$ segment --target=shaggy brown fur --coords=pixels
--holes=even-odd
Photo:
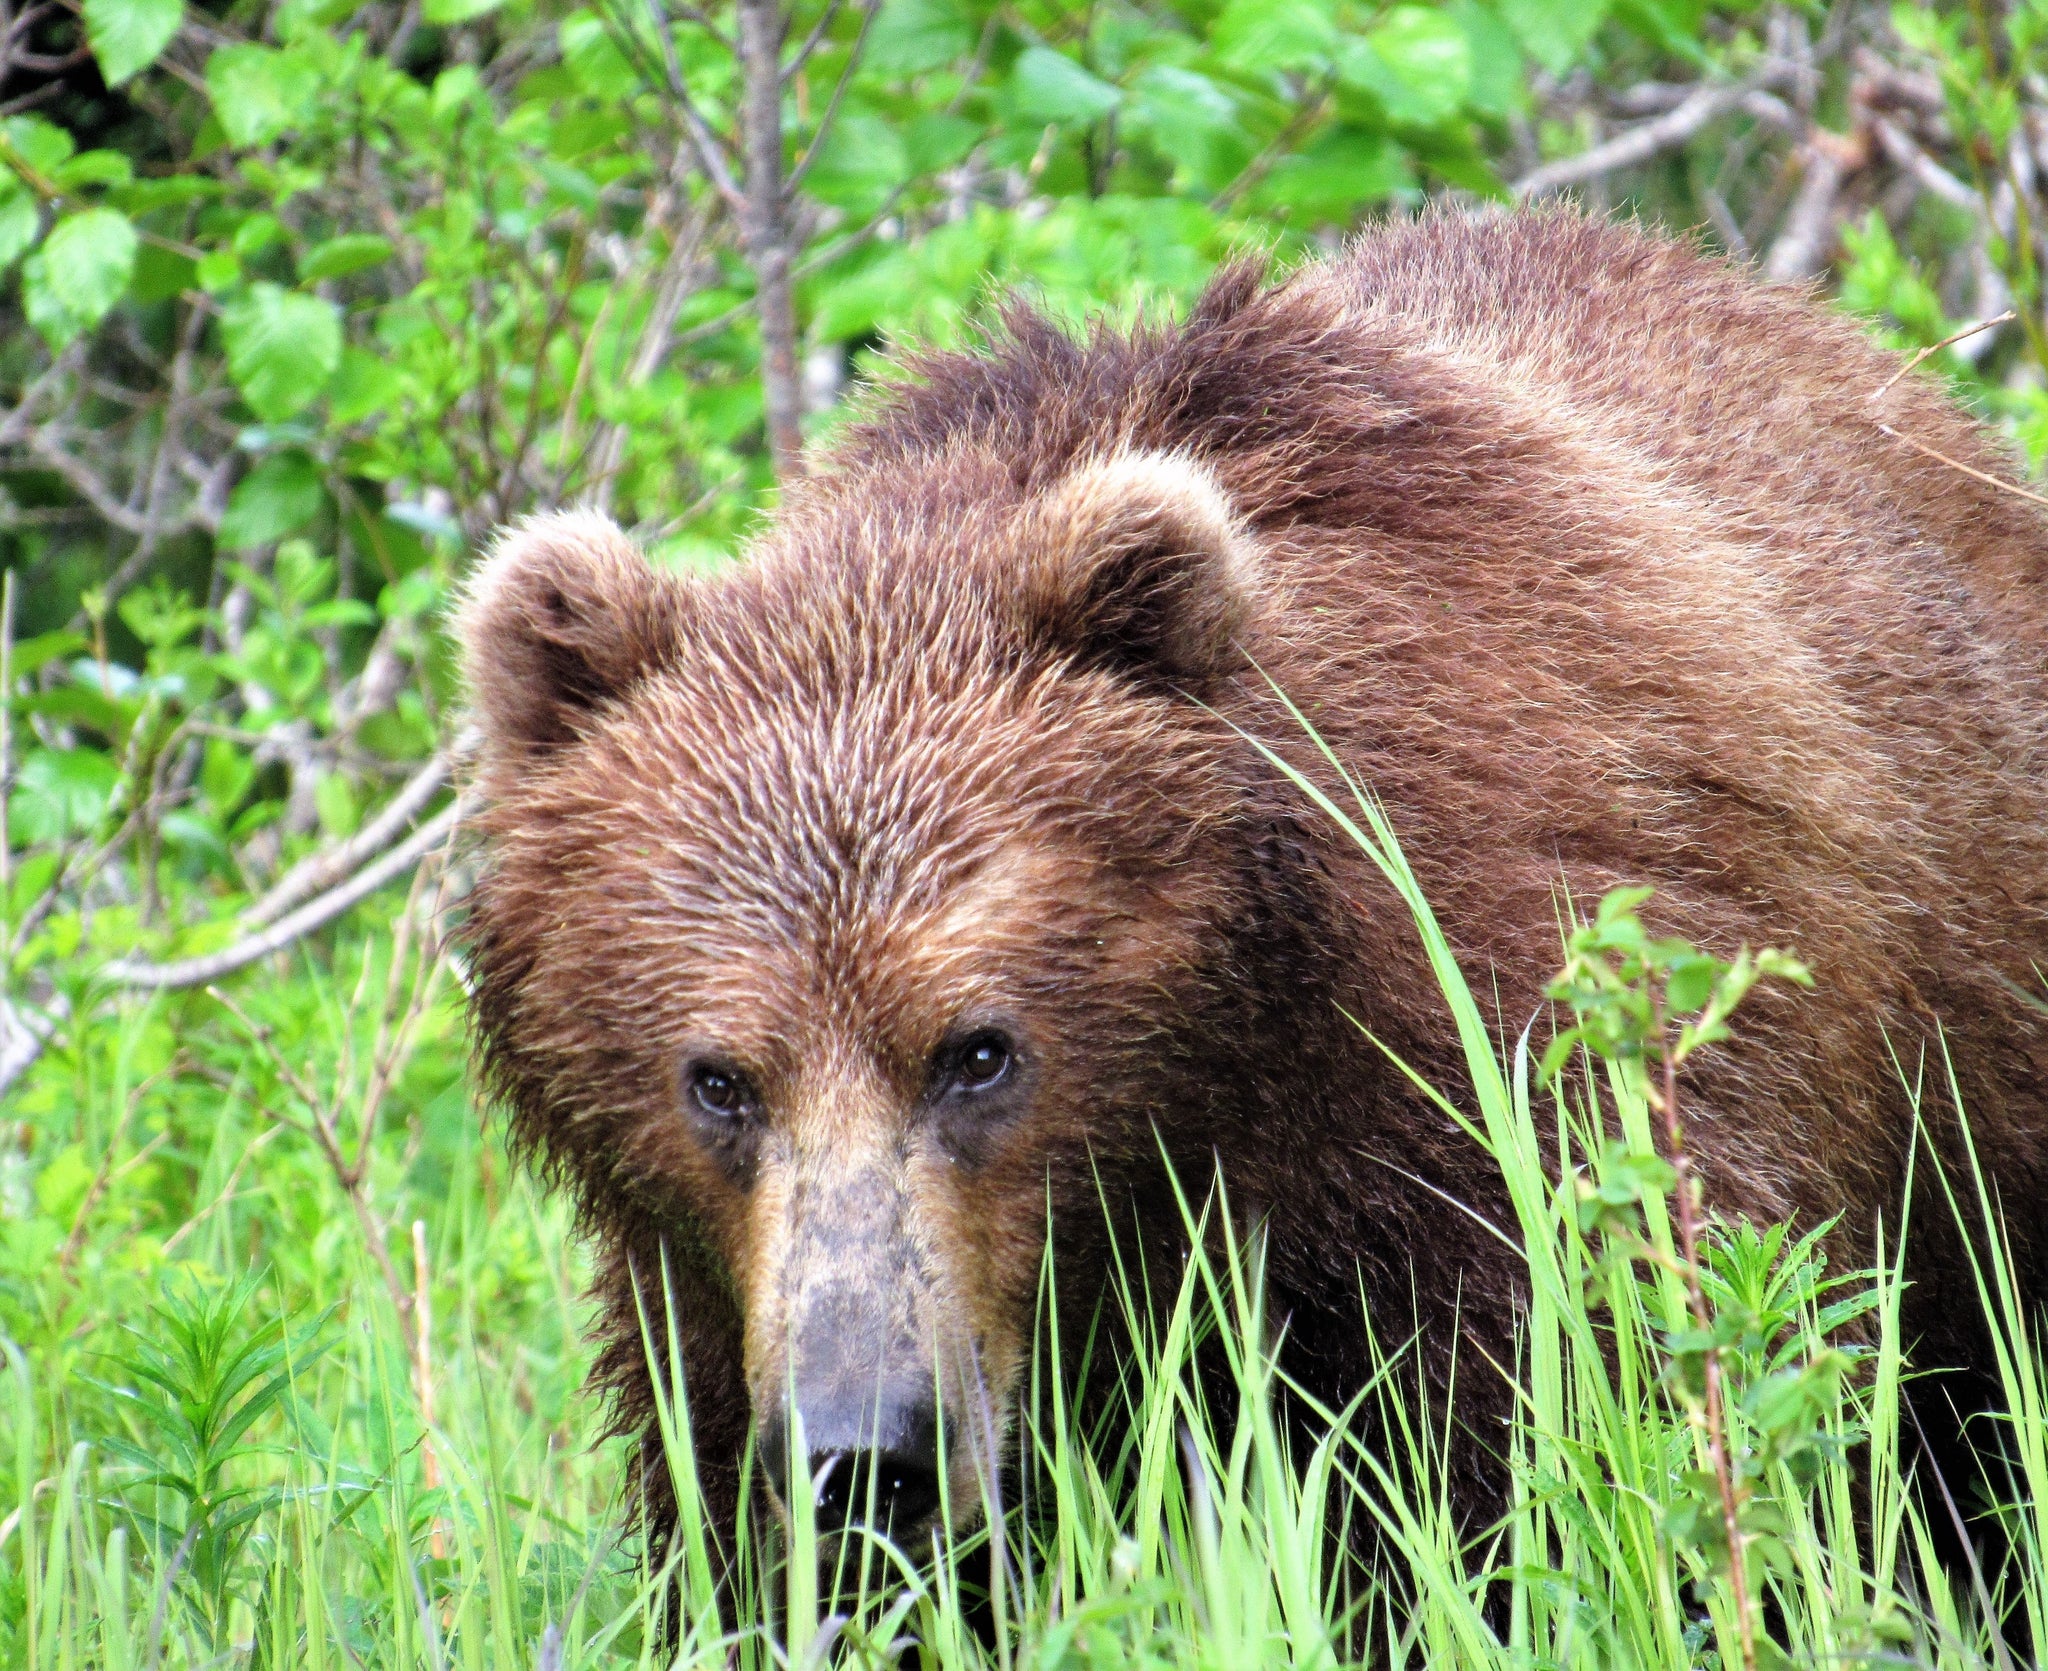
[[[1652,882],[1657,924],[1727,953],[1743,940],[1793,945],[1818,973],[1813,995],[1759,998],[1741,1043],[1701,1059],[1689,1122],[1714,1207],[1773,1220],[1846,1214],[1838,1252],[1857,1260],[1898,1213],[1911,1121],[1891,1059],[1914,1063],[1942,1026],[2033,1291],[2048,1278],[2048,1029],[2022,996],[2048,959],[2048,530],[2032,507],[1884,435],[1877,420],[1995,477],[2008,463],[1936,390],[1897,369],[1846,320],[1676,244],[1564,214],[1491,214],[1394,225],[1269,289],[1251,266],[1221,276],[1183,325],[1075,339],[1024,313],[985,354],[924,357],[795,491],[746,564],[715,582],[658,576],[596,518],[543,520],[510,537],[478,580],[461,623],[481,726],[484,868],[471,919],[483,1059],[525,1142],[572,1184],[603,1256],[604,1377],[633,1427],[650,1408],[631,1277],[671,1265],[702,1465],[727,1484],[749,1418],[852,1341],[854,1379],[938,1359],[944,1421],[970,1429],[977,1375],[999,1411],[1028,1345],[1048,1195],[1061,1244],[1100,1233],[1099,1179],[1168,1242],[1180,1232],[1153,1134],[1191,1179],[1219,1156],[1234,1196],[1269,1215],[1272,1281],[1297,1374],[1336,1395],[1364,1372],[1358,1292],[1447,1360],[1454,1327],[1508,1360],[1517,1262],[1443,1195],[1506,1221],[1492,1163],[1404,1082],[1344,1012],[1444,1087],[1459,1085],[1458,1050],[1406,913],[1367,862],[1240,739],[1237,727],[1312,759],[1253,662],[1287,691],[1386,808],[1471,976],[1519,1031],[1560,959],[1557,896]],[[1958,1248],[1923,1205],[1911,1325],[1934,1363],[1973,1356]],[[944,1065],[963,1034],[994,1027],[1016,1052],[995,1100],[967,1097]],[[752,1105],[728,1122],[690,1102],[698,1062],[740,1075]]]

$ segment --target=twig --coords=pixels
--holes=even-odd
[[[1984,210],[1983,200],[1976,191],[1938,163],[1907,133],[1887,117],[1876,115],[1870,119],[1870,130],[1888,159],[1928,192],[1953,206],[1965,209],[1981,216]]]
[[[782,68],[781,79],[786,84],[800,73],[811,57],[819,48],[842,7],[844,0],[830,0],[817,22],[796,51]],[[871,15],[875,7],[871,2],[867,9]]]
[[[1337,79],[1334,71],[1321,81],[1310,98],[1304,101],[1287,123],[1238,174],[1235,178],[1211,199],[1208,206],[1212,213],[1220,213],[1245,192],[1258,184],[1321,118],[1328,107]],[[1034,181],[1044,166],[1054,128],[1048,124],[1046,136],[1032,165],[1031,177]]]
[[[253,963],[321,927],[397,878],[445,841],[457,824],[462,806],[458,800],[421,827],[406,841],[365,867],[346,882],[326,892],[259,933],[247,937],[217,953],[160,964],[124,959],[104,965],[100,977],[116,984],[147,988],[182,988],[208,984]]]
[[[1851,166],[1853,142],[1816,127],[1801,150],[1804,171],[1800,186],[1781,231],[1765,262],[1764,277],[1779,283],[1809,279],[1823,268],[1832,249],[1837,208],[1843,182]]]
[[[667,86],[667,100],[679,118],[702,169],[718,193],[737,214],[742,210],[746,197],[727,163],[728,144],[706,123],[690,94],[661,0],[646,0],[661,52],[660,74],[648,77]],[[600,4],[612,15],[612,39],[631,57],[638,60],[643,73],[648,69],[643,43],[622,9],[622,0],[600,0]]]
[[[1678,1111],[1675,1052],[1669,1040],[1662,993],[1654,998],[1654,1035],[1660,1046],[1662,1077],[1662,1107],[1671,1167],[1676,1175],[1676,1195],[1685,1285],[1694,1326],[1704,1341],[1705,1424],[1709,1463],[1718,1487],[1729,1552],[1730,1577],[1746,1671],[1756,1671],[1757,1653],[1749,1596],[1739,1502],[1728,1445],[1719,1348],[1713,1337],[1712,1320],[1701,1281],[1698,1248],[1699,1189]]]
[[[61,995],[51,1005],[52,1015],[36,1011],[0,995],[0,1097],[4,1095],[35,1063],[69,1009]]]
[[[277,1133],[293,1123],[279,1120],[255,1136],[242,1150],[228,1176],[213,1199],[179,1225],[162,1244],[160,1256],[167,1259],[188,1234],[202,1225],[216,1211],[233,1200],[239,1178],[250,1162]]]
[[[276,920],[302,900],[346,878],[373,855],[383,850],[446,784],[450,770],[449,757],[438,754],[408,780],[378,814],[344,842],[307,856],[241,915],[240,924],[246,930],[257,930]]]
[[[1599,146],[1533,169],[1511,185],[1512,196],[1525,201],[1618,169],[1635,166],[1689,141],[1705,127],[1741,103],[1755,87],[1749,82],[1703,86],[1667,113],[1629,129]]]
[[[1980,321],[1955,332],[1936,343],[1920,349],[1869,398],[1874,405],[1895,385],[1935,353],[1978,334],[2014,320],[2017,316],[2016,310],[2008,309],[1997,316]]]
[[[2047,507],[2048,497],[2006,481],[1955,459],[1885,423],[1879,422],[1874,426],[1882,433],[1905,444],[1937,462],[1999,490]]]
[[[845,65],[836,81],[826,106],[819,118],[808,144],[790,172],[783,188],[786,196],[794,191],[808,173],[823,147],[857,67],[871,28],[880,8],[880,0],[864,0],[860,25]]]

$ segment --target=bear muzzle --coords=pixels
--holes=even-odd
[[[914,1545],[936,1520],[943,1502],[940,1484],[942,1417],[928,1377],[922,1390],[883,1391],[868,1400],[798,1400],[761,1420],[758,1443],[762,1466],[787,1509],[797,1491],[807,1494],[815,1528],[822,1536],[863,1524],[904,1545]],[[792,1454],[792,1439],[801,1453],[801,1470]]]
[[[863,1525],[914,1550],[942,1517],[956,1524],[979,1518],[978,1460],[987,1446],[971,1414],[990,1402],[979,1395],[971,1332],[933,1258],[915,1190],[898,1165],[846,1163],[835,1166],[807,1157],[780,1203],[772,1275],[755,1290],[748,1320],[749,1372],[762,1472],[786,1512],[805,1501],[821,1534]]]

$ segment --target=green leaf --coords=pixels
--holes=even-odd
[[[17,188],[0,200],[0,271],[9,266],[34,243],[40,224],[36,201],[30,194]]]
[[[317,780],[314,790],[315,805],[321,826],[330,837],[339,838],[351,834],[360,822],[361,812],[348,778],[340,773],[330,772]]]
[[[224,738],[212,738],[205,743],[199,780],[201,791],[218,814],[225,816],[236,810],[254,783],[260,768],[246,753]]]
[[[12,646],[10,658],[11,670],[15,679],[25,678],[49,662],[88,648],[88,641],[82,635],[66,630],[59,630],[19,640]]]
[[[639,88],[640,77],[621,52],[604,22],[587,11],[575,11],[563,19],[556,33],[563,61],[583,91],[599,98],[624,98]]]
[[[503,0],[423,0],[421,15],[423,21],[434,26],[447,26],[462,23],[496,10]]]
[[[8,119],[0,128],[9,149],[30,171],[49,177],[75,151],[75,144],[68,132],[38,116],[26,115]]]
[[[318,514],[326,500],[322,474],[316,462],[304,452],[284,451],[265,459],[236,486],[230,496],[219,530],[219,543],[226,549],[242,549],[271,544],[302,528]]]
[[[982,127],[961,117],[937,111],[917,116],[903,127],[902,141],[909,166],[919,174],[929,174],[954,165],[966,157],[983,135]]]
[[[293,126],[313,104],[319,92],[320,75],[313,62],[296,51],[279,51],[249,42],[219,48],[207,59],[205,81],[220,127],[235,146],[263,145]]]
[[[345,350],[337,373],[329,389],[329,410],[332,420],[339,425],[347,425],[386,409],[396,400],[402,385],[398,373],[387,363],[363,349],[350,347]]]
[[[1522,55],[1513,34],[1494,11],[1471,0],[1450,7],[1448,14],[1456,19],[1466,35],[1470,67],[1470,86],[1466,102],[1476,113],[1497,118],[1505,117],[1524,102]]]
[[[474,64],[458,63],[443,70],[436,78],[432,89],[430,105],[436,121],[446,122],[470,107],[488,108],[488,101],[481,75]]]
[[[969,54],[976,38],[976,24],[954,0],[887,0],[872,25],[865,55],[865,67],[882,75],[911,76],[939,69]]]
[[[1362,205],[1383,200],[1414,185],[1402,150],[1383,134],[1349,127],[1330,130],[1300,155],[1283,158],[1257,187],[1251,198],[1254,207],[1288,213],[1297,221],[1312,224],[1347,224]]]
[[[1542,1055],[1537,1072],[1538,1083],[1546,1087],[1553,1081],[1582,1041],[1582,1029],[1571,1028],[1554,1036]]]
[[[8,809],[10,834],[18,844],[47,843],[92,830],[104,815],[119,779],[119,771],[108,755],[92,749],[77,748],[65,750],[37,749],[21,766],[13,786]]]
[[[159,208],[182,205],[206,198],[221,196],[224,188],[220,182],[194,175],[173,175],[132,181],[118,191],[116,204],[132,215],[140,215]]]
[[[82,0],[88,42],[109,88],[117,87],[153,63],[177,33],[183,19],[183,0]]]
[[[260,282],[226,308],[222,323],[230,374],[253,412],[264,421],[276,422],[300,412],[320,394],[339,366],[344,342],[339,308],[322,298],[285,290],[274,284]]]
[[[261,253],[285,237],[284,226],[276,216],[264,211],[246,216],[235,229],[228,246],[236,256],[246,260]]]
[[[1669,974],[1666,991],[1667,1003],[1672,1013],[1687,1014],[1702,1008],[1713,994],[1714,984],[1726,966],[1710,956],[1693,955],[1678,962]]]
[[[1573,67],[1606,17],[1609,0],[1498,0],[1498,11],[1526,51],[1554,75],[1562,75]]]
[[[1449,17],[1419,5],[1396,6],[1365,38],[1349,45],[1342,58],[1340,80],[1373,95],[1394,123],[1418,127],[1433,127],[1459,112],[1470,92],[1472,75],[1471,47],[1465,31]]]
[[[394,249],[388,240],[374,235],[350,234],[328,240],[314,247],[299,264],[300,279],[307,283],[342,276],[373,267],[389,259]]]
[[[69,193],[85,186],[103,185],[125,186],[133,179],[133,167],[129,158],[121,152],[107,149],[95,149],[78,154],[53,171],[52,178],[56,185]]]
[[[1020,55],[1011,72],[1011,89],[1016,111],[1025,120],[1040,123],[1082,124],[1098,120],[1117,107],[1123,96],[1118,88],[1099,79],[1074,60],[1046,47],[1032,47]]]
[[[1596,925],[1606,927],[1634,912],[1654,895],[1653,887],[1637,885],[1614,888],[1602,897],[1596,910]]]
[[[161,301],[181,294],[197,282],[196,263],[188,256],[155,244],[142,244],[138,250],[136,268],[132,283],[132,292],[138,301],[145,303]]]
[[[909,158],[895,129],[880,117],[860,112],[842,114],[829,134],[809,176],[809,189],[819,200],[864,216],[876,210],[909,169]]]
[[[101,321],[126,289],[133,272],[138,238],[127,218],[112,209],[100,208],[77,213],[60,221],[24,268],[24,305],[30,322],[56,351]]]
[[[1211,42],[1220,58],[1233,68],[1257,73],[1316,68],[1327,62],[1339,41],[1331,7],[1320,0],[1232,0],[1216,23]]]

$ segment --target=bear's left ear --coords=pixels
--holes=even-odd
[[[1244,665],[1234,641],[1250,613],[1259,583],[1256,547],[1208,468],[1182,455],[1134,450],[1081,466],[1027,511],[1023,580],[1018,597],[1026,632],[1034,639],[1085,661],[1198,686]]]
[[[571,740],[601,705],[617,699],[675,654],[680,604],[678,582],[659,573],[609,519],[595,512],[570,512],[534,518],[505,533],[470,579],[453,623],[475,712],[487,751],[536,754]]]

